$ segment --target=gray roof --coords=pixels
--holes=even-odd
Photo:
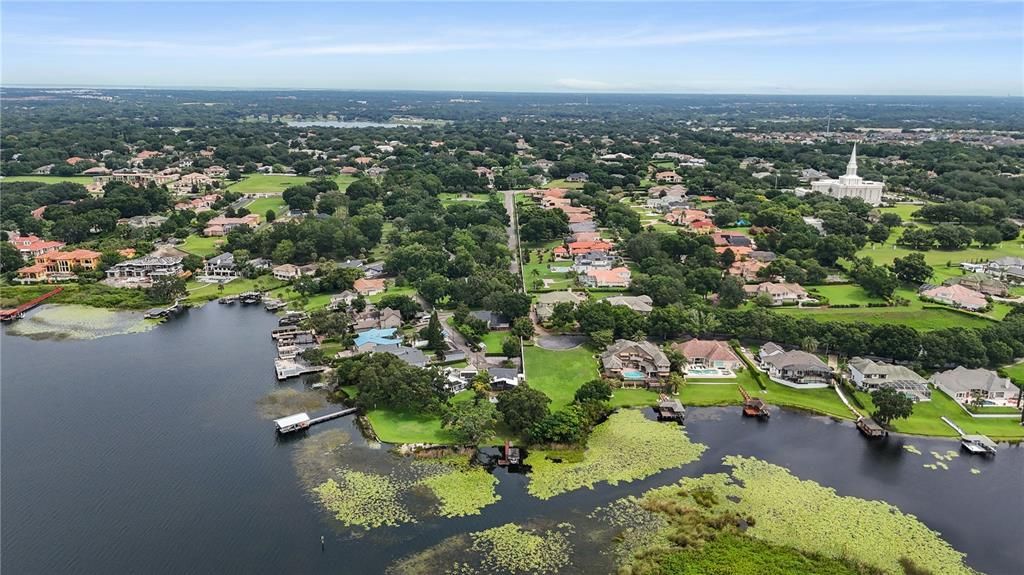
[[[662,368],[667,368],[670,364],[670,362],[662,350],[654,344],[645,340],[639,342],[630,340],[620,339],[608,347],[606,351],[601,355],[602,363],[606,368],[615,369],[621,369],[622,365],[616,354],[627,352],[634,353],[646,357],[655,367]]]
[[[113,267],[147,267],[156,266],[160,267],[167,266],[173,266],[181,263],[183,258],[179,257],[168,257],[144,256],[144,257],[133,259],[118,263]]]
[[[208,264],[217,266],[226,267],[234,267],[234,257],[232,253],[226,252],[208,259],[207,262]]]
[[[906,381],[924,383],[926,380],[921,376],[907,367],[880,362],[876,362],[868,358],[854,357],[848,363],[849,366],[855,369],[864,375],[883,376],[885,380],[900,381]]]
[[[552,305],[560,303],[576,303],[586,299],[582,294],[566,291],[560,291],[556,292],[552,292],[542,293],[537,296],[537,304],[547,304]]]
[[[476,311],[471,311],[469,315],[487,322],[489,326],[507,325],[511,322],[507,317],[497,312],[485,310],[480,310]]]
[[[653,301],[648,295],[632,296],[625,295],[621,296],[612,296],[604,299],[612,306],[626,306],[634,311],[644,313],[652,311],[652,305]]]
[[[994,372],[986,369],[968,369],[959,365],[957,368],[943,372],[934,374],[931,381],[935,384],[953,392],[962,391],[969,391],[978,389],[990,392],[995,391],[1013,391],[1015,387],[1008,378],[1003,378]]]
[[[388,353],[397,357],[411,365],[419,367],[424,367],[427,363],[427,357],[423,352],[418,349],[410,347],[398,345],[378,345],[372,350],[375,352],[384,353]]]
[[[761,347],[760,351],[761,355],[771,355],[771,354],[784,352],[783,348],[777,344],[773,342],[769,342]]]
[[[517,381],[519,373],[518,369],[512,368],[488,368],[488,374],[492,381],[503,380]]]
[[[763,360],[779,370],[786,369],[813,370],[832,371],[820,358],[810,353],[798,350],[771,354]]]

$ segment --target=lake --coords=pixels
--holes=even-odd
[[[840,494],[888,501],[923,521],[966,555],[969,565],[991,574],[1011,573],[1020,567],[1019,543],[1024,537],[1024,448],[1004,445],[994,460],[962,456],[949,462],[949,471],[923,469],[924,457],[907,454],[900,446],[906,441],[925,453],[958,448],[953,441],[890,437],[885,443],[868,443],[847,423],[775,409],[770,423],[740,418],[737,408],[690,409],[686,427],[691,438],[709,446],[699,461],[637,482],[578,491],[542,501],[525,494],[526,477],[497,470],[501,500],[476,517],[436,519],[354,535],[317,506],[300,485],[293,458],[301,444],[330,429],[346,429],[359,438],[350,417],[321,424],[305,435],[281,440],[257,408],[257,401],[281,385],[273,378],[271,330],[277,317],[258,308],[211,304],[188,312],[149,332],[87,340],[33,340],[3,333],[0,351],[2,386],[2,555],[0,569],[9,573],[198,573],[235,572],[380,573],[395,559],[428,547],[453,534],[537,519],[571,522],[602,504],[683,478],[721,470],[721,457],[733,454],[754,456],[791,469],[792,474],[835,488]],[[385,465],[390,453],[359,446]],[[593,572],[594,566],[576,564],[573,572]],[[969,475],[969,467],[979,467],[981,475]]]

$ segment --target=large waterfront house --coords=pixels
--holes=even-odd
[[[272,268],[272,274],[275,279],[286,281],[291,281],[303,276],[314,276],[318,268],[317,264],[309,264],[301,266],[290,264],[283,264]]]
[[[933,384],[960,404],[967,405],[977,400],[989,405],[1018,407],[1022,391],[1007,378],[1001,377],[993,371],[982,369],[969,369],[959,365],[954,369],[934,374],[931,379]]]
[[[830,367],[814,354],[798,350],[786,351],[776,344],[769,342],[762,347],[759,352],[759,359],[762,367],[768,374],[771,379],[779,383],[793,387],[825,387],[831,384],[833,371]]]
[[[708,340],[692,339],[685,342],[672,344],[672,348],[683,356],[686,360],[685,371],[689,373],[700,370],[714,369],[734,371],[743,366],[742,362],[727,342],[716,340]]]
[[[636,386],[658,386],[661,379],[667,377],[670,373],[670,363],[668,358],[658,346],[648,341],[635,341],[620,339],[611,345],[600,356],[602,371],[605,376],[619,378],[627,385]]]
[[[66,252],[52,251],[37,255],[33,264],[17,270],[18,277],[16,281],[20,283],[32,283],[76,280],[75,270],[94,270],[100,263],[101,253],[80,248]]]
[[[397,328],[375,328],[356,333],[353,343],[354,348],[358,353],[373,351],[379,346],[399,345],[403,342],[400,337],[396,337]]]
[[[233,254],[231,252],[227,252],[207,259],[204,264],[203,277],[212,278],[219,280],[230,280],[238,277],[238,273]]]
[[[143,257],[121,262],[110,268],[106,272],[108,279],[151,280],[160,277],[179,275],[183,272],[182,257],[169,257],[145,256]]]
[[[851,358],[847,365],[850,381],[859,389],[867,391],[873,391],[882,387],[890,387],[902,393],[914,401],[929,401],[931,397],[931,391],[925,379],[914,371],[904,366],[895,365],[860,357]]]

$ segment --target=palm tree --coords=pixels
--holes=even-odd
[[[806,352],[811,353],[816,353],[819,347],[819,343],[818,340],[811,336],[807,336],[801,340],[801,349]]]

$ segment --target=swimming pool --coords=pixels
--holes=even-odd
[[[701,368],[699,369],[691,369],[687,370],[687,374],[700,375],[720,375],[720,370],[716,368]]]
[[[622,372],[623,378],[627,380],[642,380],[646,378],[643,372],[636,370],[626,370]]]

